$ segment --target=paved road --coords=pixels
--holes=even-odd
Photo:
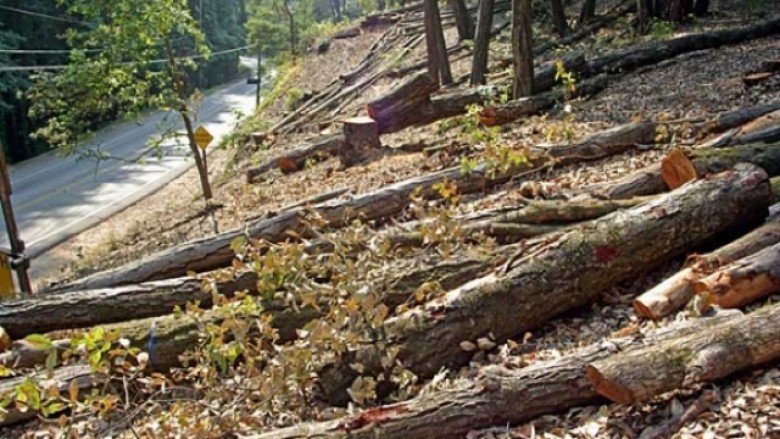
[[[187,146],[166,145],[163,158],[150,157],[143,162],[130,162],[148,150],[147,141],[162,132],[159,125],[180,127],[180,118],[171,115],[166,118],[161,112],[145,116],[140,122],[117,123],[99,133],[89,144],[100,144],[102,150],[121,160],[103,161],[98,168],[93,160],[78,160],[74,157],[63,158],[50,153],[13,166],[11,170],[14,209],[23,239],[27,245],[29,254],[35,257],[72,236],[92,226],[159,189],[194,165]],[[203,124],[215,136],[214,145],[235,127],[238,110],[247,116],[255,105],[255,87],[242,80],[226,86],[210,94],[202,103],[196,124]],[[3,226],[1,245],[8,246]]]

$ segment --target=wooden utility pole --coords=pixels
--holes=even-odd
[[[11,186],[10,177],[5,158],[5,154],[1,143],[0,145],[0,204],[2,204],[2,209],[11,248],[11,266],[16,271],[20,288],[23,293],[27,295],[32,293],[31,283],[27,271],[29,264],[29,260],[26,255],[24,242],[21,240],[13,211],[11,199],[12,190]]]

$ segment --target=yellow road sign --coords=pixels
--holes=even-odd
[[[205,127],[202,125],[197,128],[194,134],[196,143],[201,149],[206,149],[213,139],[213,137]]]
[[[7,299],[15,297],[15,291],[9,258],[9,256],[4,253],[0,252],[0,298]]]

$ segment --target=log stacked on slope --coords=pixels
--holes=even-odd
[[[508,267],[505,275],[488,275],[447,293],[445,297],[388,320],[385,327],[388,337],[399,345],[398,360],[421,377],[431,377],[443,367],[461,364],[469,358],[469,354],[458,349],[461,342],[491,336],[499,342],[535,327],[564,312],[588,304],[617,283],[645,272],[726,231],[760,221],[766,216],[770,195],[770,189],[766,172],[752,165],[740,164],[737,169],[695,182],[638,207],[617,212],[554,236],[548,243]],[[376,353],[369,348],[357,353],[357,359],[345,359],[323,373],[321,382],[326,393],[334,402],[346,402],[345,390],[356,376],[347,364],[356,361],[371,365]]]
[[[644,401],[672,390],[702,382],[711,382],[743,370],[763,365],[780,358],[780,305],[772,305],[758,311],[685,336],[668,340],[642,348],[625,352],[594,362],[587,367],[587,378],[598,393],[616,402],[627,404]]]
[[[764,115],[736,129],[730,130],[705,144],[707,147],[720,147],[758,142],[774,142],[780,140],[780,111],[774,111],[774,112]]]
[[[365,410],[343,418],[317,423],[304,423],[255,435],[250,439],[299,439],[309,437],[328,439],[372,439],[378,436],[387,439],[426,439],[440,437],[465,437],[471,430],[500,425],[514,425],[529,421],[539,416],[563,411],[573,407],[595,403],[602,400],[586,379],[585,370],[588,364],[607,358],[618,352],[639,348],[646,344],[656,344],[705,331],[711,328],[741,319],[736,315],[698,319],[670,328],[647,334],[643,337],[615,339],[587,347],[558,359],[540,362],[520,369],[497,366],[482,367],[473,378],[460,378],[446,388],[421,395],[411,400]],[[777,305],[771,309],[777,314]]]
[[[772,176],[780,175],[780,142],[771,144],[754,144],[712,149],[708,148],[696,149],[687,154],[693,163],[699,176],[722,171],[741,161],[751,162],[765,169]],[[669,189],[663,179],[660,164],[650,166],[625,177],[605,190],[598,194],[604,198],[617,199],[656,194]]]
[[[725,308],[731,308],[740,307],[772,294],[780,291],[780,243],[776,243],[733,263],[693,283],[694,288],[698,294],[704,294],[706,305],[715,305]]]
[[[347,200],[336,200],[311,206],[330,227],[342,227],[354,219],[375,220],[387,218],[403,211],[409,203],[409,195],[420,189],[420,197],[435,198],[440,195],[432,186],[445,180],[456,184],[460,193],[464,194],[484,190],[518,176],[548,168],[551,162],[571,163],[604,157],[607,148],[595,148],[584,144],[582,148],[566,147],[557,154],[530,156],[528,163],[494,174],[485,162],[465,174],[459,166],[399,182]],[[289,231],[303,234],[308,230],[307,209],[301,208],[280,212],[277,216],[253,221],[244,229],[230,231],[175,246],[147,258],[58,287],[58,289],[94,289],[126,284],[135,284],[161,279],[183,276],[190,271],[200,272],[228,266],[233,258],[230,242],[244,235],[277,243],[290,237]],[[577,154],[570,158],[564,154]]]
[[[312,143],[292,150],[274,157],[263,164],[257,167],[252,168],[246,171],[246,176],[247,182],[251,183],[259,176],[273,169],[279,168],[283,173],[294,172],[303,169],[307,161],[315,158],[319,155],[334,155],[343,147],[345,140],[343,134],[338,134],[322,137],[317,139]]]
[[[646,318],[659,319],[668,315],[683,307],[694,295],[694,282],[706,276],[713,271],[735,259],[740,259],[750,255],[762,249],[780,242],[780,215],[770,216],[766,223],[737,240],[722,247],[708,254],[700,256],[694,256],[692,263],[638,297],[634,302],[634,306],[638,315]]]

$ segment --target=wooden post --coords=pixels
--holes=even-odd
[[[11,265],[16,270],[19,284],[21,291],[28,295],[32,293],[32,290],[27,270],[29,266],[29,261],[25,253],[25,243],[21,240],[13,211],[11,199],[12,189],[2,144],[0,144],[0,204],[2,204],[2,208],[9,239],[13,259]]]
[[[470,81],[471,85],[479,85],[485,83],[485,73],[487,68],[490,34],[491,30],[494,4],[494,0],[480,0],[479,4],[477,25],[471,76]]]
[[[529,96],[533,94],[533,77],[534,73],[533,58],[532,35],[532,0],[513,0],[513,19],[512,40],[514,67],[514,73],[513,96],[516,99]]]
[[[344,131],[345,141],[338,155],[341,162],[345,167],[349,167],[369,159],[376,155],[381,146],[377,121],[369,117],[362,116],[346,119],[344,122]]]

